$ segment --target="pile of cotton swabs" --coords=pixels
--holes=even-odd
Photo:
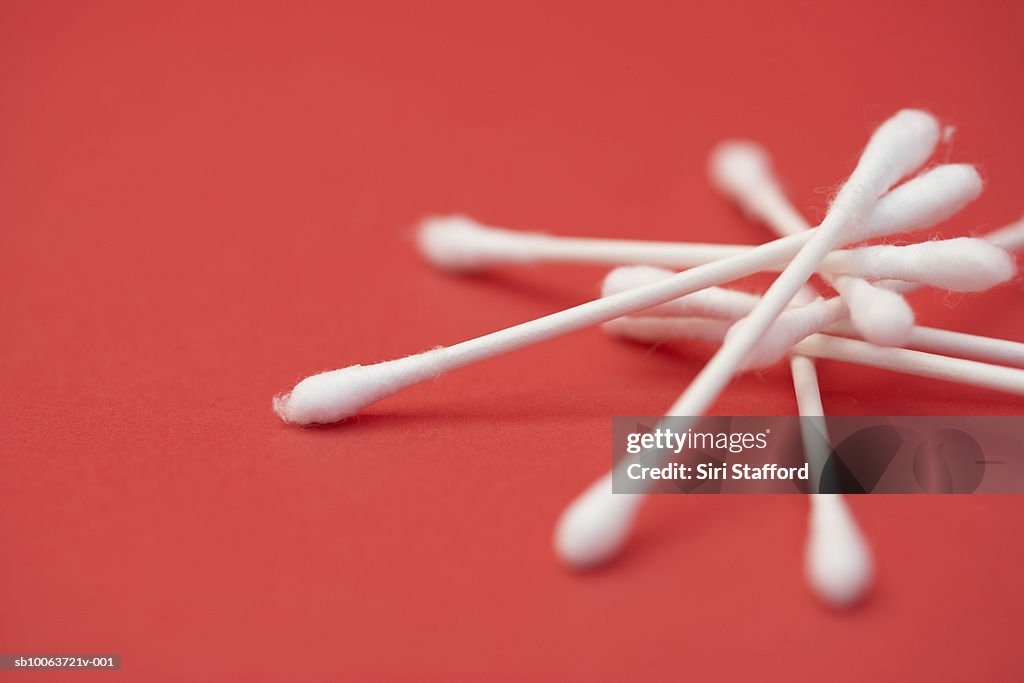
[[[709,171],[715,186],[753,218],[770,226],[779,238],[757,246],[571,238],[490,228],[463,217],[431,218],[422,225],[419,244],[429,261],[446,270],[473,271],[500,264],[550,262],[621,264],[604,279],[603,298],[455,345],[368,366],[356,365],[310,376],[274,400],[274,409],[285,422],[302,425],[336,422],[397,391],[451,370],[599,323],[612,335],[652,343],[675,338],[711,340],[721,347],[664,415],[702,416],[736,373],[789,359],[801,416],[823,415],[813,358],[826,358],[1024,395],[1024,344],[915,325],[914,313],[901,294],[925,285],[952,291],[983,291],[1015,277],[1013,251],[1024,245],[1024,220],[979,238],[937,240],[902,246],[854,246],[863,242],[927,228],[947,219],[981,194],[982,182],[974,166],[944,163],[914,176],[931,157],[943,134],[937,120],[926,112],[904,109],[882,124],[871,137],[852,174],[837,193],[823,221],[814,229],[787,200],[771,170],[767,154],[754,143],[728,142],[717,147]],[[840,495],[812,495],[806,562],[808,582],[821,598],[834,605],[850,605],[866,592],[874,573],[870,550]],[[604,564],[623,547],[644,494],[613,494],[611,472],[587,488],[564,512],[555,531],[555,551],[567,565],[580,570]],[[721,287],[728,283],[764,270],[780,274],[761,296]],[[804,285],[817,272],[837,295],[818,298]]]

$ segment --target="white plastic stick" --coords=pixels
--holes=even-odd
[[[809,495],[810,506],[808,534],[805,549],[805,574],[812,589],[819,598],[834,607],[846,607],[858,601],[870,586],[873,576],[873,563],[870,549],[841,495],[821,493],[814,489]],[[799,410],[804,449],[813,474],[812,478],[816,486],[829,453],[828,434],[814,362],[806,357],[794,354],[789,361]]]
[[[939,138],[939,124],[930,114],[913,110],[902,110],[879,127],[871,137],[853,172],[837,195],[824,220],[786,268],[772,284],[750,314],[734,325],[734,331],[684,392],[666,412],[668,416],[701,416],[741,367],[745,358],[765,331],[814,272],[821,260],[853,232],[853,228],[864,220],[879,197],[898,181],[921,166],[932,153]],[[610,473],[596,482],[566,509],[556,527],[556,550],[565,562],[575,567],[589,567],[606,561],[624,542],[643,494],[612,494],[612,477]],[[604,531],[594,534],[595,520],[606,525]],[[627,457],[620,466],[628,467],[631,460]],[[801,233],[785,239],[792,239],[808,233]],[[619,515],[613,522],[608,515]]]
[[[301,381],[289,392],[274,398],[273,406],[278,415],[287,422],[298,424],[330,423],[355,415],[364,407],[411,385],[440,376],[448,371],[663,303],[708,287],[732,281],[759,271],[765,264],[785,261],[820,234],[830,234],[816,230],[770,242],[745,253],[679,273],[663,281],[597,300],[448,347],[442,347],[416,355],[366,366],[357,365],[313,375]],[[843,243],[852,243],[933,224],[956,212],[981,192],[981,180],[973,167],[965,165],[942,166],[905,183],[878,202],[860,226],[839,241]],[[850,200],[836,200],[842,214],[851,215]],[[873,164],[886,162],[877,158],[868,160]]]
[[[769,153],[758,144],[744,141],[730,141],[718,145],[711,155],[709,170],[714,185],[726,196],[740,205],[749,215],[765,223],[778,235],[797,234],[812,227],[789,201],[773,171]],[[853,325],[865,339],[879,344],[896,346],[905,343],[914,324],[914,314],[908,303],[898,294],[870,284],[863,277],[878,278],[869,273],[848,267],[831,272],[852,273],[861,277],[821,275],[842,297]],[[836,308],[832,322],[846,318],[847,310]],[[873,249],[867,262],[876,267],[879,257],[877,249]],[[830,255],[834,259],[843,257],[835,253]]]

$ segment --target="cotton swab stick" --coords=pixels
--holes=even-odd
[[[769,226],[778,236],[797,234],[812,227],[789,202],[774,174],[767,151],[756,143],[741,141],[728,141],[717,146],[710,156],[709,173],[713,184],[726,196],[741,206],[745,212]],[[847,307],[851,322],[864,338],[878,344],[896,346],[905,343],[914,324],[914,314],[908,303],[899,294],[868,283],[863,278],[872,276],[868,273],[857,273],[860,277],[822,276],[839,293]],[[846,317],[847,310],[836,308],[834,322]],[[880,255],[876,250],[868,255],[873,266],[877,266]],[[841,272],[852,273],[851,268]]]
[[[732,281],[759,271],[766,264],[788,260],[818,233],[810,231],[764,244],[749,252],[684,271],[666,280],[611,297],[607,297],[448,347],[437,348],[420,354],[367,366],[356,365],[311,376],[301,381],[289,392],[274,398],[274,410],[286,422],[303,425],[334,422],[354,415],[364,407],[409,386],[437,377],[445,372],[653,306],[708,287]],[[935,223],[951,215],[978,196],[981,190],[981,180],[974,168],[965,164],[938,167],[905,183],[882,198],[857,230],[843,239],[844,244],[893,234]]]
[[[793,346],[792,353],[888,370],[900,373],[976,386],[1013,394],[1024,395],[1024,370],[906,349],[874,345],[863,341],[822,334],[812,334]],[[694,339],[711,342],[721,341],[729,335],[730,323],[724,320],[707,318],[626,317],[605,323],[604,329],[615,336],[645,343],[658,343],[674,339]]]
[[[822,259],[842,242],[866,216],[879,197],[898,181],[920,167],[932,153],[939,139],[939,124],[929,113],[913,110],[902,110],[881,125],[871,137],[853,172],[835,198],[824,220],[786,268],[772,284],[750,314],[736,324],[736,329],[667,412],[669,416],[698,416],[703,414],[732,378],[762,335],[813,273]],[[589,567],[607,560],[624,542],[643,494],[612,494],[612,472],[597,481],[566,509],[555,528],[556,552],[572,567]],[[803,233],[782,239],[800,237]]]
[[[863,597],[873,578],[873,563],[870,549],[841,495],[835,494],[823,494],[815,490],[809,494],[810,505],[809,526],[805,552],[805,573],[811,587],[820,599],[833,606],[844,607],[851,605]],[[829,454],[828,435],[814,362],[807,357],[795,355],[789,359],[799,411],[805,452],[814,474],[812,478],[816,485]]]

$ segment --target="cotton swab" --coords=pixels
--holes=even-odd
[[[839,298],[820,299],[800,307],[791,307],[780,315],[765,333],[746,361],[746,367],[761,367],[772,365],[786,355],[791,347],[810,334],[823,331],[843,318],[847,309],[844,301]],[[937,285],[953,290],[975,290],[986,289],[1008,280],[1016,274],[1013,260],[1006,252],[981,240],[968,240],[960,251],[971,254],[966,260],[969,267],[965,273],[956,274],[944,282],[935,274],[922,272],[922,276]],[[758,297],[729,290],[717,289],[707,294],[698,293],[672,302],[668,302],[648,311],[644,311],[642,315],[675,315],[739,319],[753,309]],[[629,287],[670,277],[672,272],[661,269],[641,266],[616,269],[606,277],[603,290],[606,295],[615,293]],[[912,326],[910,336],[918,340],[937,337],[941,339],[942,334],[915,333],[916,328]],[[852,278],[846,283],[855,290],[862,285],[862,281]]]
[[[364,407],[411,385],[437,377],[448,371],[659,304],[702,289],[734,280],[759,271],[764,265],[787,260],[817,233],[810,231],[761,245],[749,252],[685,271],[658,283],[594,301],[449,347],[441,347],[420,354],[367,366],[356,365],[311,376],[298,383],[292,391],[273,398],[274,411],[286,422],[302,425],[333,422],[352,416]],[[974,168],[965,164],[938,167],[900,186],[881,199],[855,232],[842,240],[851,243],[897,233],[937,222],[955,213],[981,192],[981,180]]]
[[[822,334],[811,334],[793,346],[792,353],[888,370],[896,372],[976,386],[1013,394],[1024,395],[1024,370],[906,349],[874,345],[864,341]],[[604,329],[615,336],[645,343],[657,343],[680,338],[714,342],[727,338],[730,327],[729,321],[707,318],[626,317],[605,323]]]
[[[915,325],[904,347],[938,354],[955,356],[990,363],[1024,367],[1024,344],[1016,342]],[[695,294],[640,312],[645,316],[693,316],[736,320],[749,313],[758,299],[756,295],[716,287],[713,296],[707,297],[699,307],[689,301]],[[664,269],[646,266],[624,266],[612,270],[604,279],[603,292],[606,296],[638,286],[670,277],[672,272]],[[1024,248],[1024,220],[1020,220],[982,236],[985,242],[1008,251]],[[773,347],[776,360],[781,358],[785,350],[798,341],[796,328],[790,327],[790,333],[776,332],[780,336],[774,344],[765,344],[764,349]],[[840,319],[823,330],[840,336],[860,336],[860,332],[847,322]],[[917,284],[904,282],[889,282],[887,286],[898,287],[905,291],[917,289]],[[772,328],[786,328],[787,310]],[[840,316],[840,302],[833,302],[831,316]],[[759,365],[767,365],[773,361],[765,351]]]
[[[958,258],[970,258],[975,251],[995,249],[989,245],[975,246],[974,241],[964,238],[936,241],[904,246],[878,246],[833,251],[822,260],[819,270],[823,273],[875,279],[908,280],[932,284],[928,278],[952,279],[965,270],[958,265]],[[470,263],[469,253],[477,240],[487,244],[511,243],[521,239],[529,242],[536,236],[477,225],[471,218],[458,216],[426,219],[421,230],[421,244],[430,244],[422,248],[433,262],[451,270],[471,270],[468,266],[453,268],[450,263]],[[623,240],[624,246],[610,262],[619,263],[661,261],[679,267],[692,267],[748,252],[756,247],[745,245],[709,245],[681,243],[635,242]],[[665,251],[654,258],[632,258],[641,255],[638,250],[634,255],[635,244],[646,250],[652,245],[664,246]],[[572,243],[587,242],[587,238],[560,238],[540,236],[557,243],[571,239]],[[506,259],[518,252],[514,249],[500,250],[493,246],[497,254]],[[787,263],[782,262],[767,265],[765,270],[781,271]],[[899,298],[896,293],[881,291],[882,295]],[[450,246],[446,252],[439,247],[440,242]],[[611,245],[616,240],[601,240],[602,244]],[[682,254],[682,258],[672,259],[672,253]]]
[[[921,166],[931,154],[939,140],[939,124],[930,114],[914,110],[902,110],[881,125],[871,137],[853,172],[837,195],[823,221],[747,317],[734,324],[738,326],[665,415],[671,416],[701,416],[732,378],[765,331],[814,272],[820,261],[843,241],[866,216],[879,197],[898,181]],[[611,472],[596,482],[568,507],[558,522],[555,535],[557,552],[570,566],[589,567],[607,560],[624,541],[643,494],[612,494],[612,476]],[[606,531],[595,530],[595,520],[608,525]],[[610,520],[609,516],[621,515],[622,519]],[[800,237],[803,233],[785,239]]]
[[[455,272],[474,272],[502,264],[519,264],[549,262],[599,264],[628,264],[637,263],[682,268],[694,267],[746,252],[750,246],[716,244],[566,237],[533,232],[517,231],[485,225],[467,216],[430,216],[421,222],[418,232],[418,245],[423,256],[436,267]]]
[[[710,157],[709,172],[712,182],[722,193],[735,202],[749,215],[765,223],[779,236],[797,234],[812,227],[789,202],[773,172],[768,152],[756,143],[741,141],[729,141],[716,146]],[[863,278],[872,276],[868,273],[858,273],[859,277],[835,277],[827,275],[822,276],[839,293],[847,307],[852,324],[866,339],[878,344],[896,346],[905,343],[914,324],[914,314],[908,303],[899,294],[868,283]],[[878,264],[879,252],[873,250],[868,256],[873,267]],[[834,322],[846,317],[847,310],[836,308]],[[846,273],[854,272],[847,268]]]
[[[1007,252],[1019,251],[1024,248],[1024,219],[991,232],[983,236],[984,241]],[[886,286],[896,291],[904,293],[914,291],[925,284],[920,282],[903,281],[887,282]],[[972,267],[978,267],[977,263]]]
[[[870,585],[873,577],[873,563],[870,549],[841,495],[820,493],[816,487],[829,454],[828,434],[814,362],[805,356],[792,355],[790,364],[798,406],[805,453],[814,473],[812,480],[815,486],[809,496],[810,506],[808,535],[805,552],[805,573],[811,587],[820,599],[833,606],[844,607],[851,605],[862,597]]]
[[[567,262],[611,265],[640,264],[677,268],[690,268],[747,252],[752,246],[564,237],[490,227],[464,216],[429,217],[420,224],[418,242],[421,253],[435,266],[451,271],[474,272],[491,266],[510,263]],[[974,169],[961,163],[937,167],[909,182],[919,185],[927,179],[935,194],[908,192],[903,188],[896,188],[903,201],[887,201],[876,208],[869,220],[879,224],[897,220],[909,229],[934,225],[956,212],[936,202],[932,213],[926,210],[932,199],[952,191],[961,208],[980,194],[981,182]],[[766,270],[786,265],[784,259],[765,266]],[[973,193],[964,193],[965,181],[972,185]],[[907,210],[913,217],[912,222],[904,220]],[[889,234],[904,231],[892,230]]]

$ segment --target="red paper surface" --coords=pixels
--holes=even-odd
[[[505,269],[485,277],[459,278],[433,272],[415,253],[412,226],[425,213],[461,211],[494,224],[580,235],[750,243],[769,236],[717,197],[705,178],[711,145],[731,135],[766,143],[796,204],[816,219],[876,125],[902,106],[928,107],[959,130],[939,158],[978,163],[988,180],[985,195],[940,231],[955,236],[1005,224],[1021,214],[1024,101],[1020,89],[1022,4],[1013,2],[897,3],[484,4],[478,3],[3,3],[0,29],[0,651],[10,653],[121,653],[124,669],[114,673],[0,673],[4,679],[234,680],[421,679],[1020,679],[1022,672],[1021,497],[871,497],[850,502],[878,557],[878,583],[868,603],[852,613],[832,613],[814,601],[801,576],[808,501],[797,496],[659,497],[644,508],[626,554],[604,571],[580,577],[560,568],[549,549],[553,523],[565,504],[610,465],[610,416],[661,413],[698,371],[708,352],[623,346],[593,329],[466,369],[384,400],[350,423],[321,429],[288,428],[271,413],[270,397],[315,370],[382,360],[469,338],[592,299],[603,270],[585,267]],[[1019,397],[824,362],[819,366],[826,410],[834,414],[1024,414]],[[921,323],[1024,340],[1022,285],[1018,281],[982,295],[913,294]],[[782,368],[736,380],[713,408],[717,414],[790,414],[796,410],[787,372]]]

